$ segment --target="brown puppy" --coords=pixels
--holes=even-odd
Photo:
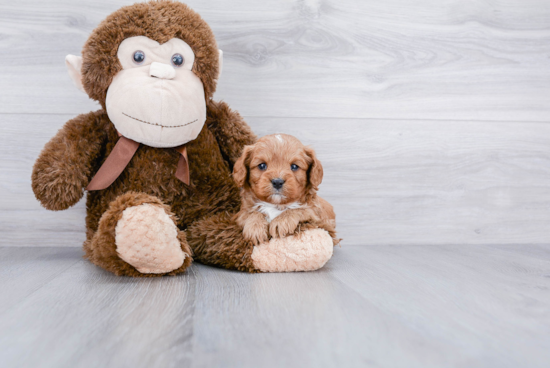
[[[335,237],[335,214],[331,205],[316,194],[323,177],[323,169],[312,148],[304,146],[299,140],[292,136],[284,134],[275,134],[262,137],[256,144],[245,147],[242,155],[234,165],[233,177],[241,190],[242,206],[235,218],[237,223],[242,226],[244,237],[257,244],[267,241],[271,237],[282,237],[295,233],[299,225],[306,223],[327,230],[337,244],[338,240]]]

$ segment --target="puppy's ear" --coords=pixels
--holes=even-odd
[[[233,170],[233,177],[238,187],[243,187],[247,181],[248,173],[248,167],[253,149],[253,146],[245,146],[242,154],[239,159],[235,162]]]
[[[318,186],[321,184],[323,177],[323,168],[315,153],[313,149],[309,147],[305,147],[305,151],[306,155],[310,157],[311,161],[308,171],[308,178],[309,184],[314,188],[312,189],[318,190]]]

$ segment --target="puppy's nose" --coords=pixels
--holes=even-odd
[[[277,178],[271,181],[273,186],[275,189],[279,189],[282,188],[282,187],[285,182],[283,179]]]
[[[172,79],[176,76],[176,72],[174,68],[170,65],[158,62],[153,62],[150,66],[150,76],[162,79]]]

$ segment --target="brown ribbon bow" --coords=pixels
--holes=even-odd
[[[134,141],[118,134],[120,137],[114,148],[86,188],[89,191],[102,190],[108,188],[120,175],[124,170],[132,158],[139,147],[140,143]],[[189,186],[190,180],[189,166],[186,146],[183,145],[178,147],[174,148],[180,155],[175,177]]]

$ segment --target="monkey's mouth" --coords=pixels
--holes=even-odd
[[[180,125],[166,126],[161,124],[149,122],[142,120],[138,119],[127,114],[123,112],[122,113],[122,114],[132,119],[142,123],[151,125],[156,126],[158,126],[166,128],[177,128],[186,126],[197,122],[199,120],[197,119],[196,119],[188,123]]]

